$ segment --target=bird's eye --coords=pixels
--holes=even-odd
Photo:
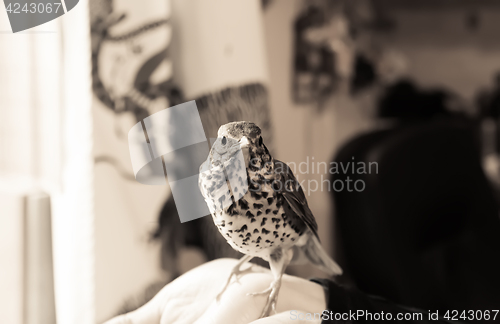
[[[226,145],[227,141],[226,137],[224,136],[222,139],[222,145]]]
[[[262,137],[259,137],[259,146],[262,146],[263,142]]]

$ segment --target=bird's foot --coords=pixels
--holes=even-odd
[[[247,296],[254,296],[265,295],[269,295],[271,292],[273,288],[273,284],[271,284],[271,286],[263,291],[259,292],[251,293],[247,293]]]
[[[223,293],[225,292],[229,285],[233,277],[235,277],[235,282],[240,284],[239,279],[244,274],[252,272],[252,265],[243,270],[240,269],[240,265],[236,265],[231,272],[229,277],[226,282],[224,286],[221,290],[217,295],[216,297],[216,301],[219,302],[221,298]]]
[[[281,281],[282,280],[276,280],[271,283],[270,287],[266,289],[263,291],[255,293],[248,293],[247,295],[251,296],[268,295],[268,297],[266,303],[262,312],[259,318],[263,318],[268,316],[271,315],[271,312],[276,313],[276,306],[278,294],[280,289]]]

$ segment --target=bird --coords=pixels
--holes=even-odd
[[[171,191],[166,198],[158,217],[158,225],[150,238],[161,243],[161,268],[167,272],[172,280],[181,275],[183,270],[179,267],[178,259],[184,248],[196,248],[207,262],[220,258],[241,258],[242,254],[230,247],[214,225],[210,217],[203,217],[181,224],[175,202]],[[248,120],[260,125],[262,132],[266,139],[268,148],[273,149],[273,126],[269,104],[269,96],[267,87],[260,83],[251,83],[238,86],[233,86],[206,94],[196,98],[196,103],[207,139],[215,139],[220,125],[240,120]],[[197,171],[202,162],[192,158],[193,170]],[[258,264],[265,266],[265,261],[256,258]]]
[[[273,158],[263,141],[260,128],[252,122],[242,121],[228,123],[220,127],[215,141],[205,162],[200,166],[198,182],[200,191],[206,202],[216,227],[232,248],[240,252],[244,255],[236,264],[216,299],[219,300],[234,276],[237,279],[251,269],[242,270],[242,266],[257,256],[268,262],[274,279],[268,288],[261,292],[257,292],[250,295],[267,295],[267,300],[260,317],[267,317],[275,310],[282,277],[289,264],[303,264],[308,262],[332,276],[342,274],[342,270],[338,264],[328,256],[321,245],[318,234],[318,225],[308,205],[306,197],[299,183],[287,164]]]

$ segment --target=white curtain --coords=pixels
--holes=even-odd
[[[54,270],[57,323],[86,324],[95,324],[93,226],[94,219],[93,206],[93,181],[90,48],[88,9],[87,1],[81,1],[75,8],[60,18],[23,32],[12,34],[5,11],[0,9],[0,184],[4,191],[14,191],[22,185],[21,195],[35,188],[46,192],[51,197]],[[22,322],[22,297],[11,303],[9,323],[16,324]],[[9,216],[14,229],[19,217],[15,209],[4,211],[2,224],[9,224]],[[13,291],[0,294],[0,303],[11,293],[15,297],[22,288],[22,282],[18,288],[11,284]],[[11,275],[16,278],[16,272],[12,270]],[[17,233],[21,240],[23,234]]]

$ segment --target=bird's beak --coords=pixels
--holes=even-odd
[[[247,137],[245,136],[244,136],[240,139],[239,144],[244,157],[245,165],[247,167],[248,167],[250,158],[249,149],[249,145],[250,143]]]
[[[250,143],[247,137],[245,136],[244,136],[240,139],[239,144],[240,142],[240,147],[241,149],[246,148],[248,148],[248,146]]]

